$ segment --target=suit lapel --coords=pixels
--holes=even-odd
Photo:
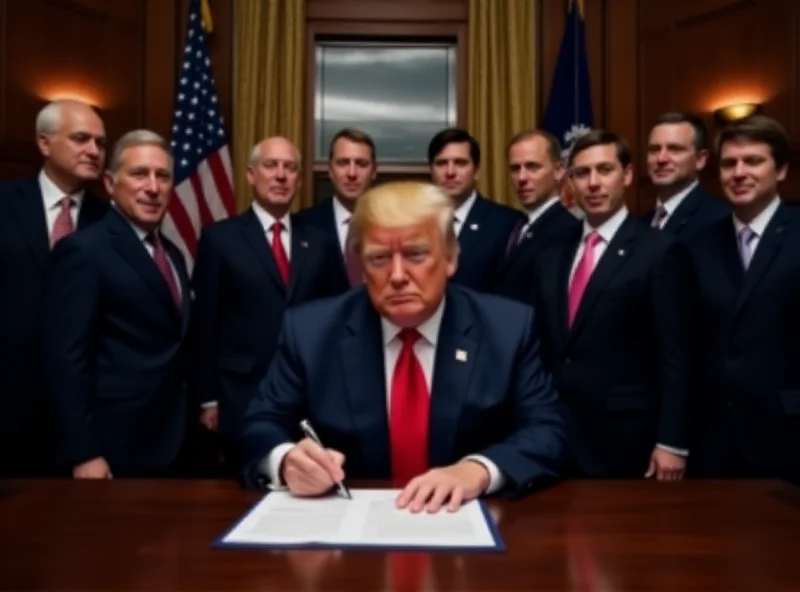
[[[481,234],[482,221],[488,211],[484,198],[478,195],[461,227],[458,238],[462,257],[475,248],[480,248],[481,242],[480,240]]]
[[[291,248],[290,279],[287,297],[287,301],[291,301],[298,288],[298,284],[303,280],[303,269],[313,247],[310,243],[307,234],[306,229],[299,225],[292,222],[291,235]]]
[[[719,244],[719,248],[718,252],[721,265],[737,293],[741,293],[744,280],[744,271],[738,247],[734,224],[730,218],[727,218],[720,228],[717,239]]]
[[[744,274],[744,283],[737,304],[737,315],[741,312],[753,290],[764,274],[769,268],[783,245],[788,228],[789,219],[785,205],[781,204],[766,227],[763,235],[760,239],[748,269]]]
[[[572,342],[601,296],[603,291],[630,255],[629,243],[636,238],[637,222],[629,215],[615,234],[599,261],[591,276],[579,305],[573,326],[570,333],[570,342]]]
[[[17,224],[37,264],[43,272],[47,269],[50,251],[49,244],[49,236],[47,227],[42,194],[38,182],[38,178],[33,178],[21,184],[18,188],[19,195],[14,201],[15,209],[18,215]]]
[[[556,262],[556,283],[549,288],[548,292],[554,300],[551,310],[556,311],[556,321],[561,339],[563,344],[569,339],[570,331],[568,324],[568,309],[569,277],[572,265],[582,237],[582,232],[578,232],[575,239],[564,244],[559,251],[559,256]]]
[[[669,218],[663,230],[667,231],[673,235],[678,235],[690,219],[697,209],[701,196],[701,187],[698,185],[687,195]]]
[[[253,250],[258,260],[272,279],[281,290],[285,291],[286,289],[282,279],[273,255],[264,229],[252,209],[249,210],[241,216],[243,235],[245,240]]]
[[[365,290],[361,288],[361,297],[346,323],[348,333],[339,346],[339,356],[343,366],[347,397],[353,422],[360,441],[360,449],[363,453],[367,470],[379,478],[391,478],[391,472],[386,384],[383,340],[379,316],[370,303]]]
[[[180,312],[181,324],[181,333],[184,334],[188,328],[189,323],[192,298],[191,288],[184,258],[182,254],[174,244],[167,240],[163,240],[168,255],[176,272],[178,283],[179,281],[181,296],[181,308]]]
[[[438,340],[434,362],[429,421],[429,458],[431,466],[443,466],[453,462],[453,451],[460,415],[470,391],[471,378],[476,363],[479,336],[474,334],[472,312],[466,300],[459,294],[452,290],[448,290]]]
[[[109,229],[112,235],[112,242],[116,250],[141,277],[152,290],[157,298],[168,310],[171,316],[177,320],[179,313],[166,281],[128,221],[114,208],[107,217]],[[182,294],[189,295],[188,288]]]

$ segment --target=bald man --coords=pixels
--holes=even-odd
[[[193,318],[195,376],[198,380],[193,389],[201,406],[201,421],[208,429],[219,429],[225,443],[236,432],[249,403],[266,372],[273,356],[285,308],[304,302],[340,294],[349,288],[340,270],[340,250],[334,237],[299,222],[289,211],[301,182],[301,161],[297,148],[283,137],[271,137],[263,140],[253,148],[247,169],[247,180],[252,189],[253,199],[250,209],[238,216],[206,227],[201,236],[193,280],[195,295]]]
[[[107,203],[86,190],[88,183],[98,180],[103,170],[106,153],[106,135],[103,121],[89,105],[78,101],[65,100],[48,103],[38,114],[35,125],[36,141],[44,164],[36,177],[0,182],[0,278],[6,289],[0,290],[0,477],[50,476],[55,470],[53,450],[50,444],[52,432],[44,406],[36,361],[39,307],[50,265],[50,251],[57,241],[76,230],[87,227],[102,218],[108,209]]]

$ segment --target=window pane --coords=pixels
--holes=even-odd
[[[397,44],[318,42],[316,49],[315,137],[315,155],[318,162],[327,160],[330,140],[342,128],[348,126],[356,127],[371,135],[376,143],[379,162],[426,162],[427,143],[438,130],[456,123],[456,48],[454,44]]]

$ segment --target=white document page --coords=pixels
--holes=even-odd
[[[375,489],[351,489],[352,501],[336,496],[320,498],[298,498],[285,491],[271,492],[256,506],[222,539],[222,543],[237,544],[292,545],[311,544],[401,547],[406,546],[423,547],[494,548],[496,544],[485,515],[478,501],[467,502],[456,512],[448,512],[445,508],[432,515],[424,511],[416,514],[395,508],[395,501],[401,490]]]

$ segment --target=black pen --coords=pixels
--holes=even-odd
[[[300,423],[300,427],[304,434],[322,448],[324,449],[324,446],[319,438],[307,420],[302,420]],[[347,499],[353,499],[348,489],[344,484],[342,480],[336,483],[337,490],[339,494]]]

